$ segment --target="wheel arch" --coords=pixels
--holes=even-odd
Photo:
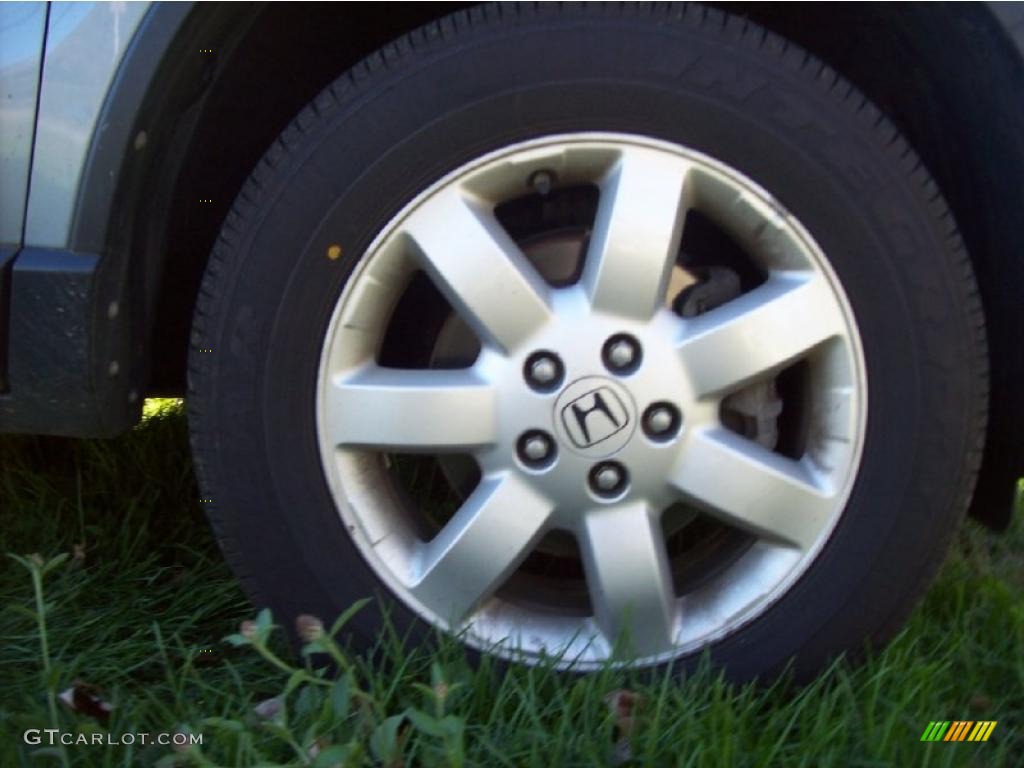
[[[79,187],[67,249],[102,255],[103,270],[120,275],[134,313],[135,347],[144,359],[142,387],[149,395],[179,395],[183,392],[187,338],[199,281],[213,243],[233,201],[258,160],[300,109],[341,72],[392,38],[452,9],[436,3],[412,4],[379,20],[358,5],[309,4],[153,3],[125,55],[106,100]]]

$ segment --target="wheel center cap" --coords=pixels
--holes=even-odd
[[[556,401],[553,416],[555,431],[561,443],[575,453],[592,458],[601,458],[614,455],[627,444],[635,431],[637,420],[635,403],[628,390],[610,378],[591,376],[576,380],[563,389]]]

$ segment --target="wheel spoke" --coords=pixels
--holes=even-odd
[[[542,533],[553,507],[548,500],[531,489],[527,482],[515,475],[505,475],[495,478],[485,478],[436,537],[422,547],[418,560],[420,573],[412,592],[427,607],[456,626],[499,587],[530,552]]]
[[[671,481],[686,500],[725,522],[766,538],[805,550],[814,544],[827,521],[835,500],[831,490],[823,487],[808,465],[782,456],[724,429],[714,429],[690,435],[690,444]]]
[[[496,391],[491,386],[466,370],[397,370],[372,366],[332,382],[324,402],[324,422],[334,445],[370,447],[415,452],[443,452],[489,445],[497,439]]]
[[[591,511],[586,517],[580,536],[580,547],[596,619],[609,644],[624,640],[627,649],[641,657],[671,651],[675,632],[676,606],[664,540],[659,521],[646,504],[641,502]]]
[[[405,224],[405,230],[416,245],[421,264],[455,309],[485,343],[489,343],[506,352],[512,350],[546,322],[550,315],[547,286],[494,217],[482,206],[455,188],[441,194],[427,206],[413,214]]]
[[[787,275],[777,274],[755,290],[687,322],[678,350],[698,396],[718,395],[741,388],[755,379],[775,373],[828,339],[842,333],[843,322],[829,288],[822,277],[792,273]]]
[[[682,159],[667,160],[664,154],[645,149],[631,148],[623,152],[618,163],[604,182],[594,227],[584,266],[583,281],[595,309],[646,320],[663,304],[669,275],[678,251],[685,212],[684,191],[690,164]]]

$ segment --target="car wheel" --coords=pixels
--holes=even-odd
[[[739,679],[772,672],[793,659],[800,674],[895,632],[934,573],[973,490],[985,420],[985,349],[981,313],[970,265],[941,196],[915,155],[883,116],[836,73],[785,41],[735,17],[688,5],[659,8],[498,6],[461,11],[388,46],[343,76],[303,111],[264,157],[236,201],[210,259],[194,318],[188,402],[198,474],[223,551],[255,601],[288,618],[304,612],[330,618],[360,597],[379,597],[350,624],[356,646],[373,644],[384,615],[417,637],[439,627],[477,651],[530,663],[553,656],[561,666],[584,670],[615,662],[684,668],[705,649]]]

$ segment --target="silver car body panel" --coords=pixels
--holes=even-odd
[[[47,5],[41,2],[19,2],[0,4],[0,244],[18,245],[21,240],[28,186],[35,114],[45,30]]]
[[[97,124],[111,84],[123,56],[151,3],[145,2],[53,2],[50,9],[36,129],[35,161],[32,165],[24,241],[27,246],[54,248],[67,247],[82,172],[94,135],[103,128]]]

